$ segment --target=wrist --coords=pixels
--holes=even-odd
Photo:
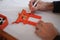
[[[48,10],[52,11],[54,7],[53,3],[47,3],[47,10]]]

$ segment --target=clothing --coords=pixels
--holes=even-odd
[[[53,12],[56,13],[60,13],[60,1],[54,1],[53,4],[54,7]],[[53,39],[56,40],[60,40],[60,35],[58,35]]]
[[[53,12],[56,13],[60,13],[60,1],[54,1],[53,3],[54,7]]]
[[[56,40],[60,40],[60,35],[58,35],[53,39]]]

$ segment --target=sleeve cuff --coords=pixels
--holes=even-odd
[[[53,4],[54,7],[53,10],[54,13],[60,13],[60,1],[54,1]]]
[[[58,35],[53,39],[56,40],[60,40],[60,35]]]

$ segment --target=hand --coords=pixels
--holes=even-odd
[[[29,7],[32,12],[37,11],[37,10],[44,11],[53,10],[53,3],[51,3],[39,1],[35,7],[33,7],[33,3],[37,0],[31,0],[29,3]]]
[[[56,29],[54,28],[53,24],[49,23],[46,23],[42,21],[41,21],[37,24],[36,28],[35,33],[44,40],[53,40],[56,36],[58,34]]]

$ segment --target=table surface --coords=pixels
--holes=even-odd
[[[28,24],[24,25],[23,23],[15,24],[11,24],[12,22],[16,20],[18,16],[18,12],[21,12],[22,9],[28,10],[26,11],[29,12],[29,10],[28,6],[29,0],[3,0],[1,1],[0,2],[0,14],[2,14],[6,16],[7,16],[9,23],[9,25],[3,30],[6,32],[17,38],[19,40],[41,40],[41,38],[37,37],[37,34],[36,36],[34,32],[35,30],[34,26]],[[46,12],[38,11],[34,14],[42,16],[42,20],[46,22],[52,22],[55,26],[59,33],[60,33],[60,14],[50,12]],[[47,0],[45,1],[51,2],[54,0]],[[25,2],[24,3],[24,1],[25,1]],[[35,19],[35,21],[36,21],[36,20]]]

